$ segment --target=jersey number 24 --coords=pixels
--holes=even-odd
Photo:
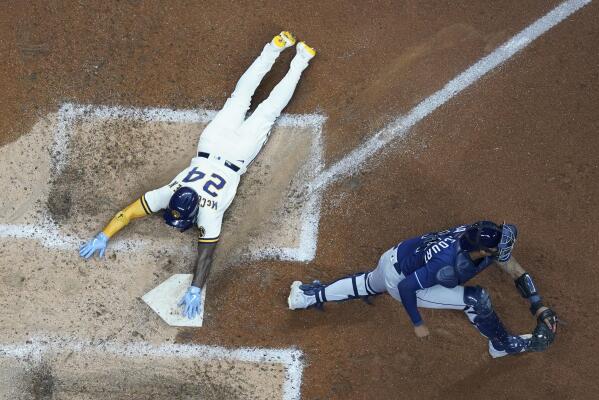
[[[207,180],[203,187],[204,191],[213,197],[217,197],[218,194],[217,191],[223,188],[226,183],[225,179],[216,173],[212,173],[210,177],[211,179]],[[184,183],[188,183],[197,181],[202,179],[207,175],[196,167],[190,170],[187,176],[182,180]],[[214,191],[210,189],[214,187]]]

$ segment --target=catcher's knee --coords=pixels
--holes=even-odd
[[[483,317],[489,316],[494,311],[492,305],[490,297],[487,291],[483,288],[479,286],[468,286],[464,288],[464,302],[467,306],[465,312],[472,321],[471,315]]]
[[[377,295],[382,293],[374,289],[370,279],[372,272],[360,272],[362,273],[357,273],[349,277],[352,283],[353,295],[354,298],[365,298]]]
[[[370,295],[378,295],[386,292],[386,288],[384,280],[380,276],[379,274],[374,274],[374,271],[369,271],[364,274],[364,280],[365,288],[369,296]]]

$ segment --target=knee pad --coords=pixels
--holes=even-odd
[[[361,272],[348,276],[351,280],[353,291],[353,298],[364,298],[375,295],[380,294],[372,289],[369,284],[368,279],[370,272]]]
[[[373,291],[368,282],[369,273],[361,273],[357,273],[337,280],[326,285],[323,291],[324,295],[321,301],[344,301],[354,299],[367,299],[371,296],[377,295],[381,293]]]
[[[368,296],[374,296],[382,294],[384,292],[378,292],[373,289],[371,284],[370,281],[370,277],[372,273],[372,271],[364,273],[364,282],[366,291],[368,294]]]
[[[471,287],[469,286],[464,288],[464,302],[468,307],[466,311],[468,314],[472,312],[477,316],[484,318],[492,314],[494,310],[493,309],[489,294],[483,287],[477,286]]]
[[[509,334],[494,311],[492,305],[488,292],[479,285],[474,287],[464,287],[464,301],[466,305],[464,311],[470,321],[479,331],[483,335],[493,342],[495,346],[503,347],[505,343],[509,342]]]

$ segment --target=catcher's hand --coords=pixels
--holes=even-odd
[[[536,314],[538,322],[540,323],[544,322],[547,326],[554,334],[556,333],[558,320],[557,315],[550,308],[546,307],[540,307]]]
[[[539,311],[537,319],[538,320],[537,325],[533,331],[531,341],[529,347],[530,351],[544,351],[554,342],[557,326],[557,316],[551,309],[544,307],[544,309]]]

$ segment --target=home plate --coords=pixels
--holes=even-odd
[[[190,285],[193,278],[193,274],[175,274],[153,289],[145,294],[142,298],[147,305],[154,311],[170,326],[187,327],[201,327],[203,319],[205,298],[206,292],[205,287],[202,291],[202,298],[198,315],[191,320],[182,315],[182,307],[178,307],[177,304],[183,296]]]

